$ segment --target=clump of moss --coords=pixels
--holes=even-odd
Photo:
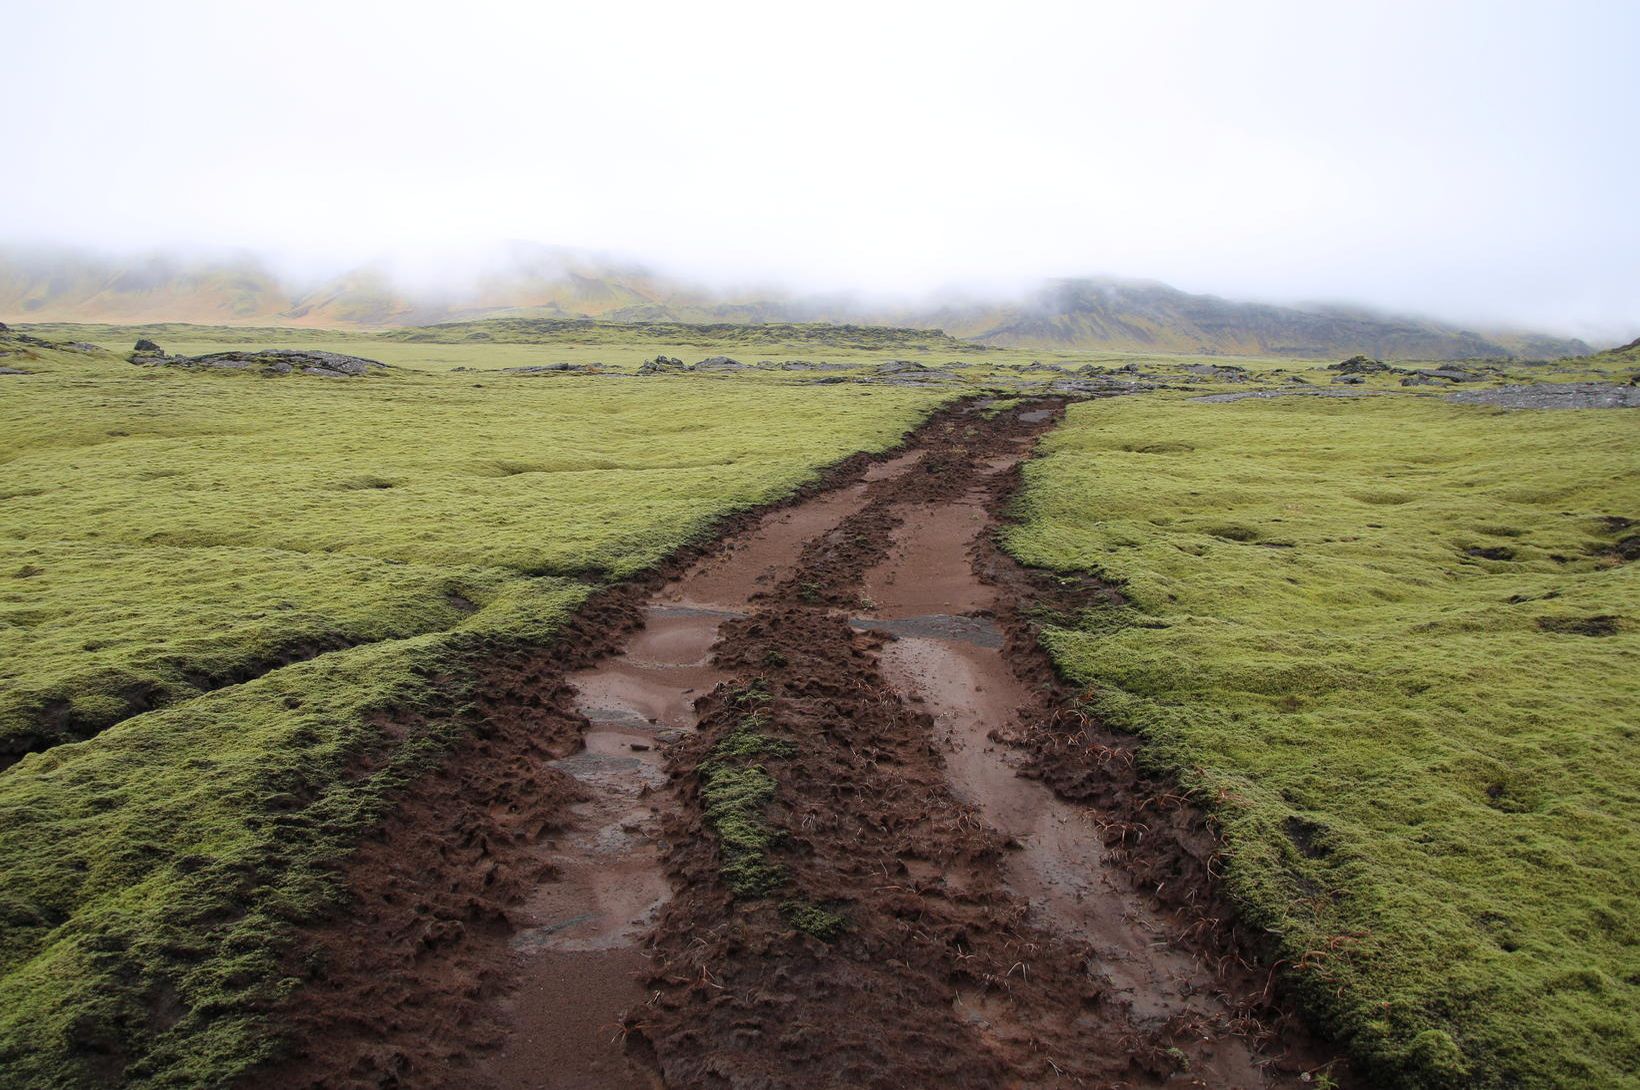
[[[790,757],[796,750],[790,742],[765,736],[759,729],[768,722],[763,713],[754,713],[739,723],[713,747],[710,757],[699,766],[700,792],[707,822],[717,837],[722,858],[721,875],[735,895],[748,898],[766,895],[785,881],[785,870],[768,858],[768,850],[779,837],[764,818],[764,806],[775,797],[776,781],[755,759],[764,756]],[[758,681],[730,697],[731,704],[749,694],[768,694]]]
[[[787,740],[769,737],[761,731],[770,722],[766,713],[759,711],[745,717],[713,747],[711,761],[716,763],[729,762],[742,762],[763,755],[789,757],[795,754],[795,746]]]
[[[728,699],[732,705],[739,708],[754,707],[768,702],[772,698],[765,679],[757,676],[745,685],[729,694]]]
[[[782,903],[781,908],[782,915],[794,929],[826,942],[831,942],[849,928],[849,921],[845,916],[835,911],[802,900],[792,899]]]
[[[767,851],[775,836],[761,815],[764,805],[774,797],[775,780],[761,767],[742,768],[715,764],[701,769],[701,793],[707,821],[717,836],[722,857],[721,874],[736,896],[753,897],[764,895],[779,885],[785,879],[781,868],[767,859]]]

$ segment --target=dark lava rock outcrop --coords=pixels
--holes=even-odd
[[[551,364],[510,367],[501,369],[506,373],[524,375],[536,375],[570,373],[595,373],[601,370],[603,364],[595,362],[584,364],[565,362]]]
[[[738,371],[746,369],[746,365],[727,356],[717,355],[701,361],[694,366],[693,370],[702,372],[725,371]]]
[[[210,369],[248,371],[271,376],[279,376],[297,373],[330,378],[357,377],[388,369],[389,365],[374,360],[318,350],[267,349],[229,351],[193,356],[171,356],[150,339],[137,341],[129,361],[140,366],[171,366],[189,369]]]
[[[783,362],[767,361],[760,361],[756,366],[763,369],[793,371],[845,371],[851,369],[848,364],[824,362],[813,362],[805,360],[788,360]]]
[[[1247,382],[1251,377],[1246,368],[1230,365],[1193,364],[1182,367],[1185,372],[1218,382]]]
[[[654,358],[645,360],[638,369],[638,374],[643,375],[687,371],[687,366],[680,358],[658,355]]]
[[[1587,409],[1640,408],[1640,387],[1619,385],[1611,383],[1539,383],[1527,385],[1509,385],[1488,389],[1455,392],[1446,396],[1448,402],[1484,405],[1507,409]]]
[[[1328,369],[1343,374],[1351,374],[1358,375],[1388,373],[1400,373],[1400,370],[1382,362],[1362,355],[1357,355],[1338,363],[1330,365]]]

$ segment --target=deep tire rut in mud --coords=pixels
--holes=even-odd
[[[492,871],[475,928],[470,901],[454,942],[438,941],[376,970],[407,975],[397,986],[359,981],[371,957],[337,973],[328,1000],[304,1022],[304,1056],[267,1085],[498,1086],[579,1090],[663,1087],[1295,1086],[1330,1057],[1273,1006],[1253,948],[1226,934],[1209,875],[1191,866],[1203,849],[1201,821],[1188,807],[1174,806],[1171,832],[1136,844],[1132,811],[1149,803],[1129,770],[1107,776],[1108,754],[1131,741],[1092,737],[1036,644],[1020,604],[1039,591],[990,541],[1035,438],[1054,423],[1055,405],[988,414],[979,404],[936,415],[902,454],[770,513],[664,581],[628,593],[610,630],[529,673],[509,698],[533,709],[513,735],[505,727],[488,760],[512,764],[514,776],[474,775],[485,763],[469,754],[443,774],[481,793],[447,792],[438,818],[447,827],[463,807],[481,815],[482,860]],[[385,883],[388,904],[366,918],[392,928],[392,905],[422,897],[410,917],[461,912],[413,878]],[[337,1007],[446,1008],[441,1019]],[[383,901],[382,882],[353,882],[356,897]],[[317,941],[329,950],[350,925],[340,921]],[[394,818],[407,828],[429,817],[412,807]]]

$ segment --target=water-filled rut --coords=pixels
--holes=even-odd
[[[1215,989],[1203,991],[1203,969],[1193,955],[1169,942],[1167,923],[1107,856],[1094,810],[1058,799],[1042,782],[1020,777],[1018,752],[994,738],[997,731],[1031,715],[1040,700],[1010,663],[995,620],[1001,588],[983,581],[970,559],[977,539],[990,525],[986,504],[995,492],[976,480],[974,489],[936,505],[909,503],[900,511],[891,554],[864,575],[869,616],[855,622],[896,635],[880,652],[880,669],[894,690],[931,713],[953,793],[1017,846],[1005,859],[1003,870],[1008,887],[1027,902],[1034,921],[1094,947],[1100,971],[1113,983],[1137,1024],[1200,1023],[1204,1033],[1180,1037],[1194,1077],[1214,1087],[1257,1087],[1265,1083],[1251,1041],[1217,1031],[1235,1015]],[[1019,452],[987,460],[990,473],[1006,473],[1023,455]]]
[[[662,749],[695,729],[695,702],[729,677],[710,660],[723,620],[744,615],[755,597],[795,563],[805,542],[831,529],[864,506],[869,483],[893,478],[915,463],[921,452],[912,452],[869,467],[861,481],[773,513],[652,595],[644,605],[645,623],[619,654],[567,676],[577,711],[587,719],[582,750],[553,764],[582,783],[588,798],[575,806],[566,834],[541,846],[547,876],[519,910],[512,944],[519,986],[504,1005],[510,1035],[481,1066],[499,1085],[567,1090],[643,1090],[660,1085],[651,1065],[629,1054],[621,1019],[644,1003],[642,941],[670,894],[661,851],[660,812],[668,801]]]
[[[316,1026],[302,1064],[276,1069],[270,1085],[540,1088],[544,1090],[727,1088],[1142,1086],[1291,1087],[1329,1059],[1278,1019],[1258,978],[1219,972],[1235,960],[1134,886],[1134,858],[1110,849],[1103,833],[1134,782],[1087,790],[1098,769],[1049,776],[1054,753],[1020,742],[1067,710],[1068,697],[1018,618],[1036,592],[996,576],[989,538],[1023,461],[1059,407],[1047,402],[998,412],[975,403],[936,415],[900,454],[740,527],[667,580],[653,579],[579,625],[555,655],[501,674],[479,737],[400,813],[358,866],[356,924],[338,922],[319,942],[338,962],[309,1018]],[[1165,838],[1150,838],[1142,850],[1172,868]]]

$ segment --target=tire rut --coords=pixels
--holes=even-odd
[[[527,780],[487,790],[508,883],[499,927],[456,977],[464,999],[427,1047],[369,1051],[325,1085],[651,1090],[661,1087],[1299,1087],[1331,1058],[1275,1007],[1243,949],[1156,898],[1134,891],[1133,876],[1179,871],[1175,849],[1159,837],[1140,847],[1109,829],[1132,815],[1137,781],[1108,777],[1064,728],[1071,704],[1019,612],[1035,591],[988,540],[1037,437],[1057,422],[1056,402],[988,415],[975,403],[934,417],[903,454],[757,520],[672,577],[629,594],[617,627],[589,641],[608,651],[568,656],[564,670],[530,675],[553,723],[580,723],[580,745],[535,745]]]
[[[914,465],[921,452],[911,452],[871,467],[860,481],[775,513],[653,594],[643,606],[645,623],[620,653],[567,676],[577,712],[587,720],[580,752],[552,763],[582,786],[586,799],[572,807],[568,833],[540,844],[541,870],[552,877],[538,886],[514,914],[516,931],[511,942],[519,988],[503,1005],[507,1043],[477,1064],[479,1077],[502,1087],[550,1086],[564,1090],[641,1090],[660,1085],[645,1055],[630,1051],[622,1017],[646,1000],[640,979],[647,966],[640,943],[671,896],[663,861],[662,824],[668,805],[662,750],[695,731],[697,700],[731,679],[711,656],[725,620],[745,616],[763,586],[795,562],[805,541],[844,520],[864,505],[871,482],[893,479]]]
[[[984,581],[971,558],[1037,435],[1053,421],[1032,409],[1033,419],[958,417],[929,430],[917,465],[871,487],[871,502],[808,542],[797,562],[744,616],[723,622],[712,659],[729,678],[699,703],[699,729],[668,753],[675,794],[664,837],[673,891],[650,944],[649,999],[623,1022],[668,1086],[807,1087],[939,1085],[957,1087],[1112,1086],[1295,1087],[1328,1056],[1267,1031],[1248,1013],[1262,1001],[1237,990],[1176,936],[1172,917],[1132,889],[1120,854],[1106,851],[1098,813],[1022,776],[1029,755],[997,742],[1050,703],[996,620],[1003,589]],[[746,887],[736,836],[714,813],[725,767],[760,777],[764,880]]]

